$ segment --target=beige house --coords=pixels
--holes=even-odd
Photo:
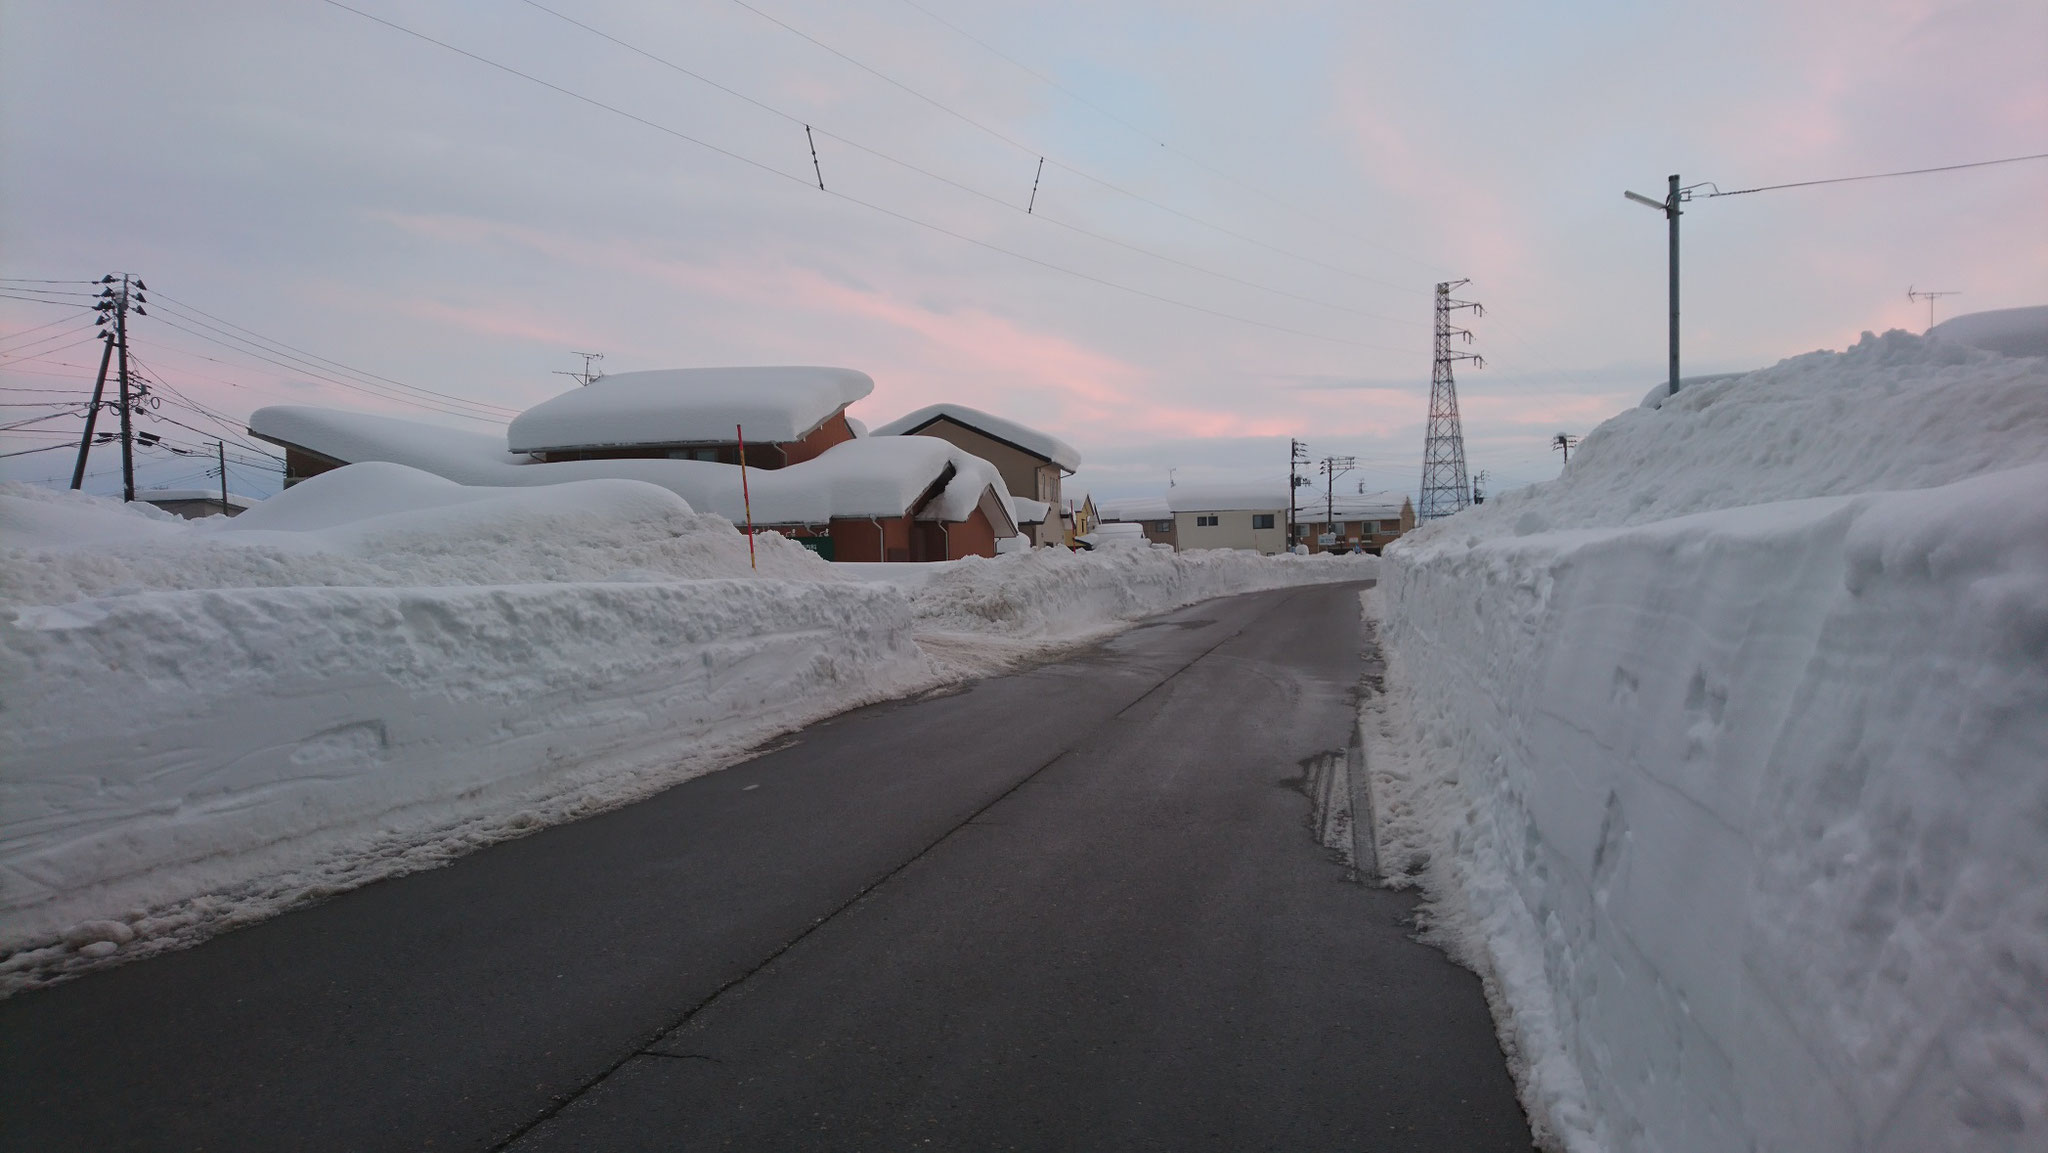
[[[1079,451],[1058,438],[1000,417],[958,404],[942,404],[925,407],[874,429],[872,436],[926,436],[939,438],[994,465],[1014,497],[1051,506],[1028,533],[1035,545],[1068,545],[1068,534],[1061,494],[1061,479],[1080,467]]]
[[[1309,500],[1297,507],[1295,518],[1298,539],[1311,552],[1367,552],[1375,555],[1416,525],[1416,515],[1411,498],[1404,494],[1391,492],[1337,493],[1334,499]]]
[[[1184,551],[1199,549],[1241,549],[1270,555],[1286,552],[1289,505],[1284,485],[1269,491],[1261,489],[1203,489],[1183,486],[1169,489],[1167,503],[1172,516],[1177,549]]]

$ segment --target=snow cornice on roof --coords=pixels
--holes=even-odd
[[[870,394],[874,382],[864,373],[842,367],[784,366],[657,370],[610,375],[535,406],[510,422],[506,441],[513,452],[534,453],[613,448],[732,443],[738,428],[753,443],[787,443],[801,440],[848,405]]]
[[[873,436],[899,436],[914,435],[938,420],[944,419],[965,427],[1071,472],[1080,468],[1081,456],[1077,449],[1059,438],[1013,421],[962,405],[942,403],[921,408],[874,429]]]

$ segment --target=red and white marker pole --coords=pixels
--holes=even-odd
[[[744,438],[742,425],[736,425],[736,436],[738,443],[739,465],[741,474],[743,494],[743,507],[746,519],[746,532],[749,545],[750,568],[758,570],[755,554],[754,531],[751,519],[750,499],[746,471]]]

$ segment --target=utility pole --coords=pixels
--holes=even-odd
[[[1321,470],[1326,478],[1326,529],[1334,535],[1336,531],[1334,516],[1334,480],[1339,476],[1349,472],[1356,466],[1356,456],[1332,456],[1322,459]]]
[[[603,374],[593,371],[593,362],[603,360],[603,354],[594,352],[572,352],[571,355],[583,357],[584,367],[580,372],[572,370],[554,370],[552,374],[569,376],[581,385],[587,387]]]
[[[1484,504],[1484,497],[1483,486],[1488,479],[1489,473],[1485,470],[1481,470],[1472,476],[1472,495],[1471,502],[1475,506]]]
[[[1434,362],[1418,518],[1428,520],[1448,516],[1468,506],[1470,499],[1460,417],[1457,404],[1453,369],[1457,360],[1471,360],[1475,367],[1484,367],[1484,359],[1474,353],[1453,353],[1450,346],[1454,336],[1469,344],[1473,335],[1469,329],[1454,327],[1449,319],[1455,310],[1472,309],[1475,317],[1485,315],[1481,304],[1452,299],[1449,292],[1470,282],[1462,279],[1436,284]]]
[[[101,279],[102,291],[94,308],[101,314],[95,324],[105,325],[112,320],[111,346],[117,354],[123,473],[124,500],[131,502],[135,499],[132,410],[133,398],[128,360],[126,321],[130,311],[146,316],[144,292],[147,288],[140,279],[127,274],[121,276],[118,289],[113,287],[114,278],[110,273]],[[81,462],[75,474],[82,481],[83,457],[81,452]]]
[[[1675,395],[1679,388],[1680,336],[1679,219],[1681,214],[1680,203],[1691,199],[1690,190],[1680,188],[1680,175],[1673,174],[1668,177],[1668,197],[1662,202],[1630,191],[1625,191],[1625,198],[1664,212],[1668,220],[1669,322],[1669,372],[1668,395]]]
[[[228,474],[225,460],[224,441],[217,439],[217,452],[219,473],[221,481],[221,493],[222,515],[229,515]]]
[[[112,331],[102,330],[100,336],[103,342],[102,360],[98,372],[92,401],[86,414],[86,422],[70,488],[77,491],[81,488],[93,439],[97,416],[103,404],[104,389],[114,347]],[[103,315],[97,323],[106,323]]]
[[[1290,439],[1290,517],[1288,529],[1288,540],[1290,550],[1300,543],[1297,522],[1298,510],[1297,489],[1310,482],[1298,474],[1299,466],[1310,462],[1307,445],[1297,439]]]
[[[1935,309],[1935,301],[1942,297],[1962,294],[1960,290],[1917,291],[1909,285],[1908,298],[1910,303],[1920,299],[1926,300],[1929,305],[1929,331],[1934,327]]]

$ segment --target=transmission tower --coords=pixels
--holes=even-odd
[[[1478,354],[1452,352],[1452,337],[1471,343],[1472,331],[1451,325],[1452,312],[1471,308],[1475,317],[1485,315],[1481,304],[1452,299],[1449,292],[1470,282],[1462,279],[1436,284],[1434,359],[1418,518],[1429,520],[1451,515],[1472,503],[1452,367],[1459,360],[1471,360],[1476,368],[1485,364]]]

